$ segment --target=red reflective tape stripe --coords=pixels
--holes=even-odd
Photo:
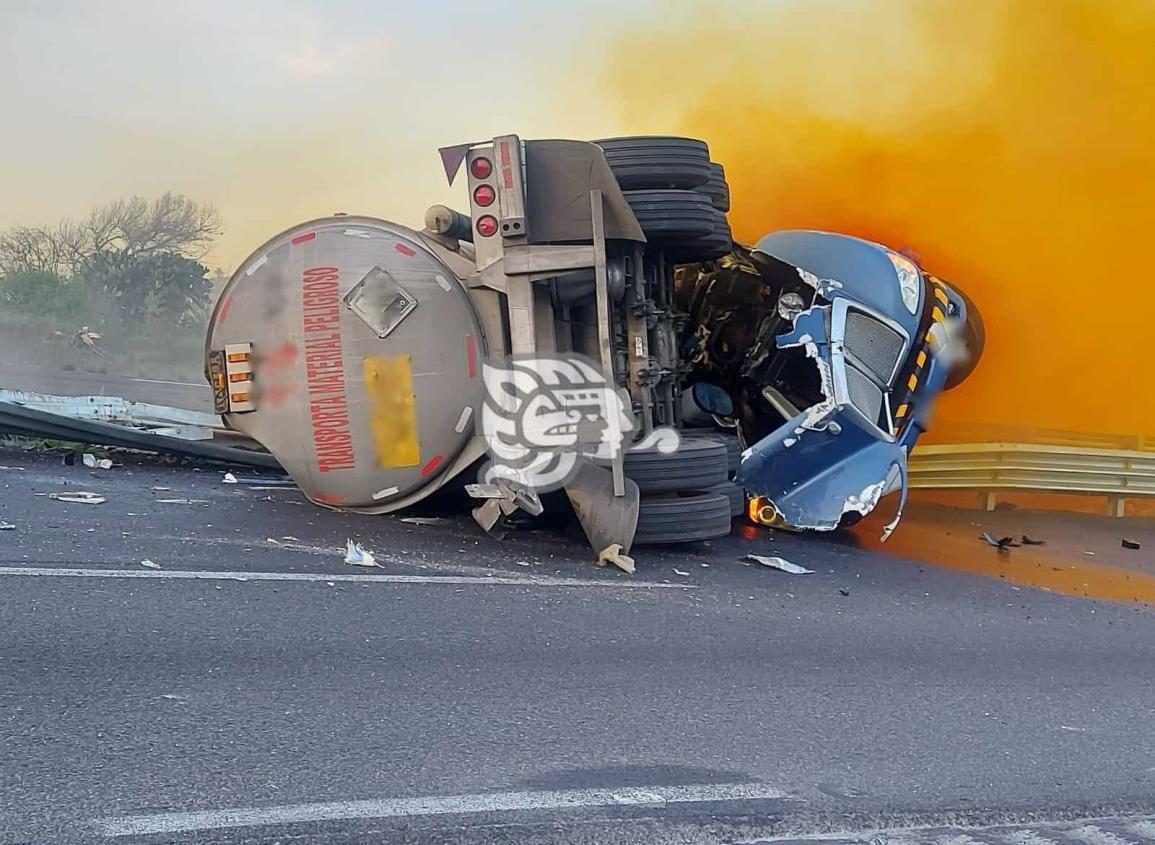
[[[396,243],[395,246],[396,251],[404,255],[411,257],[416,255],[416,251],[402,243]]]
[[[471,335],[466,337],[468,375],[470,379],[476,378],[477,362],[476,343],[474,337]]]
[[[433,472],[444,460],[443,455],[437,454],[422,468],[421,473],[423,476],[427,476]]]
[[[295,245],[314,240],[316,236],[315,232],[308,233],[297,236],[291,239],[291,244]]]
[[[512,169],[506,167],[503,171],[503,181],[505,189],[513,189],[513,182]]]
[[[500,152],[502,165],[508,168],[511,164],[511,157],[508,143],[502,143],[500,146]]]
[[[333,494],[314,494],[313,499],[322,503],[339,505],[345,503],[346,500],[344,496]]]
[[[223,323],[227,318],[233,302],[233,298],[231,295],[222,302],[217,321],[219,323]]]

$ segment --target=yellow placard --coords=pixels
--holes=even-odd
[[[417,466],[420,461],[420,447],[410,359],[409,355],[367,357],[363,359],[364,378],[367,394],[372,404],[370,422],[378,465],[390,468]]]

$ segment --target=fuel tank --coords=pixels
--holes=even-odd
[[[375,218],[339,216],[302,223],[272,238],[243,262],[222,291],[211,318],[206,341],[206,369],[219,411],[228,426],[257,440],[277,458],[308,498],[319,504],[369,512],[388,512],[422,499],[472,462],[482,451],[474,432],[483,397],[481,368],[486,344],[477,313],[460,278],[410,229]]]

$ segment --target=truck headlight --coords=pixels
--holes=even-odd
[[[898,278],[903,304],[912,315],[916,313],[918,308],[921,285],[921,275],[913,262],[899,254],[888,252],[890,260],[895,269]]]

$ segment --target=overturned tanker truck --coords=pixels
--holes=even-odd
[[[313,503],[370,514],[396,512],[453,483],[479,500],[473,515],[486,531],[519,508],[534,514],[565,499],[540,494],[563,490],[595,551],[627,552],[635,545],[698,541],[727,534],[743,510],[756,522],[828,531],[871,511],[886,492],[906,490],[906,459],[936,394],[968,375],[983,348],[982,318],[961,291],[925,272],[911,259],[880,245],[831,233],[792,231],[766,235],[751,250],[731,243],[726,177],[701,140],[670,137],[527,141],[508,135],[440,150],[448,181],[465,171],[470,213],[434,205],[420,231],[374,217],[341,215],[304,222],[270,239],[238,268],[216,302],[206,340],[206,374],[225,423],[265,445]]]

